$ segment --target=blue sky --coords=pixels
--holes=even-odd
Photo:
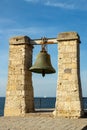
[[[7,81],[8,71],[8,66],[9,40],[10,38],[15,36],[26,35],[32,38],[32,39],[39,38],[44,37],[42,36],[56,38],[59,33],[64,32],[73,31],[77,32],[80,36],[81,41],[80,48],[80,57],[81,75],[81,79],[83,94],[83,96],[87,96],[87,57],[86,59],[87,53],[87,0],[74,0],[76,1],[70,0],[20,0],[1,0],[0,3],[0,43],[1,41],[0,50],[0,96],[5,96],[6,92]],[[33,79],[34,95],[37,96],[56,96],[57,78],[57,73],[51,75],[47,75],[43,78],[42,79],[41,75],[37,75],[33,73]],[[48,52],[51,56],[51,60],[53,65],[56,70],[58,69],[57,66],[58,56],[57,58],[58,53],[57,49],[57,45],[52,45],[48,46]],[[36,56],[39,52],[40,51],[40,47],[39,46],[35,47],[33,51],[33,59],[35,60]]]

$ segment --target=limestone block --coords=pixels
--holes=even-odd
[[[67,41],[72,40],[72,45],[73,43],[73,39],[76,43],[78,40],[78,43],[80,43],[80,39],[79,35],[75,32],[62,32],[64,33],[60,33],[57,38],[59,42],[60,41],[64,41],[63,42]]]

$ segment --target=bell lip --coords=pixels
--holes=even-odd
[[[32,72],[41,74],[43,71],[44,70],[45,72],[45,74],[49,74],[56,73],[56,71],[53,67],[52,69],[54,70],[49,69],[45,70],[47,69],[44,69],[37,68],[36,69],[32,67],[28,70]]]

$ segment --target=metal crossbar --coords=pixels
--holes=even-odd
[[[30,43],[33,45],[37,45],[46,44],[58,44],[58,42],[56,38],[48,38],[44,37],[40,39],[30,39]]]

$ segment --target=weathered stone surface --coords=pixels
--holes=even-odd
[[[80,38],[78,34],[79,33],[73,32],[62,32],[64,33],[60,33],[57,38],[59,42],[60,41],[64,41],[64,46],[65,45],[67,45],[67,43],[65,41],[68,40],[68,44],[70,45],[72,45],[74,43],[69,41],[72,40],[73,42],[73,40],[77,41],[77,39],[80,44]]]
[[[10,46],[12,44],[14,45],[17,44],[15,45],[20,44],[30,44],[30,38],[26,36],[18,36],[10,38]],[[14,48],[14,47],[13,46],[13,48]]]
[[[9,55],[9,59],[8,82],[6,96],[5,106],[4,113],[5,116],[16,116],[24,114],[28,112],[33,112],[34,110],[34,105],[33,92],[32,79],[32,75],[30,71],[29,72],[29,68],[32,64],[32,47],[29,42],[30,39],[26,36],[21,36],[19,37],[15,37],[10,39]]]
[[[54,115],[60,117],[76,118],[81,117],[83,113],[82,102],[81,103],[82,97],[81,86],[80,79],[80,75],[79,55],[79,42],[80,40],[78,34],[74,32],[68,32],[64,33],[60,33],[58,36],[58,54],[59,52],[58,59],[58,80],[57,93],[56,104],[55,108]]]

